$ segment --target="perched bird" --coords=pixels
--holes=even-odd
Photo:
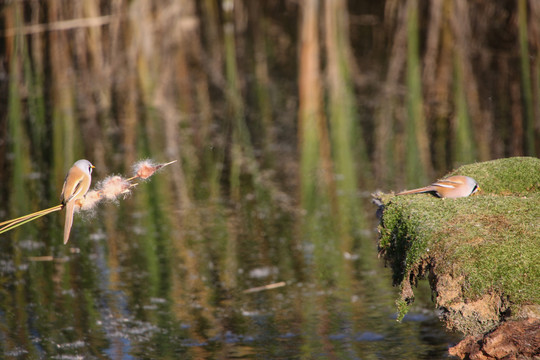
[[[472,195],[480,189],[478,183],[470,177],[458,175],[456,176],[452,176],[435,182],[428,186],[416,189],[400,192],[395,195],[403,195],[421,193],[431,193],[440,198],[453,198],[466,197]]]
[[[66,211],[64,230],[64,244],[68,243],[71,228],[73,223],[74,205],[75,207],[77,201],[83,198],[89,189],[91,182],[91,177],[92,169],[96,167],[87,160],[82,159],[75,162],[74,164],[68,172],[65,179],[61,195],[61,201]]]

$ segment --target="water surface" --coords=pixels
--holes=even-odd
[[[149,206],[145,200],[152,192],[150,183],[144,183],[129,199],[100,207],[93,215],[77,216],[71,241],[65,246],[61,245],[61,227],[51,224],[58,213],[3,237],[0,259],[1,292],[0,303],[0,351],[2,358],[59,359],[289,359],[293,358],[326,359],[424,359],[447,358],[447,348],[459,338],[446,332],[437,318],[424,283],[416,305],[400,324],[395,319],[396,289],[391,286],[391,276],[376,255],[376,237],[374,220],[358,235],[363,239],[356,252],[339,253],[338,262],[332,259],[334,251],[330,245],[326,248],[328,261],[321,261],[313,243],[303,235],[298,222],[305,222],[301,212],[249,197],[233,204],[225,201],[196,203],[189,209],[172,217],[178,224],[160,217],[170,211],[166,206]],[[322,211],[317,215],[321,223],[331,215]],[[256,288],[269,284],[278,284],[273,290]]]

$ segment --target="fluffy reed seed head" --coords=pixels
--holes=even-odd
[[[131,184],[125,179],[120,176],[114,175],[115,176],[110,176],[102,180],[98,186],[100,189],[104,197],[109,200],[114,200],[121,195],[125,195],[129,194]]]
[[[98,190],[92,190],[88,192],[87,193],[83,199],[80,199],[78,204],[80,208],[82,210],[87,211],[93,209],[96,204],[102,199]],[[79,208],[75,207],[75,210],[78,210]]]
[[[146,159],[139,162],[134,165],[134,170],[135,176],[136,176],[142,179],[146,179],[153,175],[157,170],[158,169],[156,164],[151,160],[150,159]]]
[[[162,168],[166,166],[176,162],[178,160],[174,160],[170,162],[162,164],[155,164],[151,159],[148,159],[137,162],[133,167],[135,177],[142,179],[146,179],[153,175],[157,171]]]
[[[121,195],[128,195],[131,191],[132,185],[125,179],[117,175],[112,175],[99,182],[96,186],[94,190],[89,191],[84,198],[80,200],[78,204],[81,210],[91,210],[101,201],[105,199],[112,201],[117,199]]]

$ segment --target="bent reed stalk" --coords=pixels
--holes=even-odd
[[[129,194],[134,187],[139,184],[131,182],[137,179],[145,180],[151,176],[160,169],[177,161],[177,160],[161,164],[156,164],[152,161],[147,159],[136,163],[133,167],[135,175],[127,179],[117,176],[110,176],[101,181],[97,185],[97,189],[89,191],[83,200],[79,203],[79,209],[87,210],[92,208],[99,202],[104,199],[114,200],[119,196]],[[27,223],[46,215],[63,209],[65,204],[59,204],[50,208],[42,210],[13,219],[5,221],[0,223],[0,234],[7,232]]]
[[[63,209],[64,205],[60,204],[53,207],[35,212],[30,214],[28,214],[18,218],[5,221],[0,224],[1,225],[5,225],[0,230],[0,234],[11,230],[19,226],[56,211]]]

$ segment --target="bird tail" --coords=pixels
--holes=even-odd
[[[65,204],[66,213],[64,229],[64,239],[63,241],[65,245],[69,241],[69,237],[72,225],[73,224],[74,206],[75,205],[73,201],[70,201]]]
[[[432,187],[429,186],[425,187],[403,191],[396,194],[397,195],[405,195],[410,194],[423,193],[430,192],[434,191]]]

